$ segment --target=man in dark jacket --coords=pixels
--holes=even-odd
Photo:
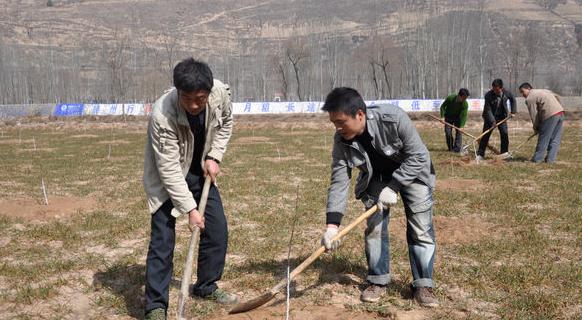
[[[361,293],[361,300],[365,302],[377,302],[386,291],[386,286],[391,280],[388,230],[389,208],[397,203],[398,193],[402,198],[407,220],[407,237],[409,256],[413,279],[414,298],[420,305],[428,307],[435,307],[439,305],[432,291],[434,284],[432,277],[436,245],[433,224],[433,192],[435,181],[435,176],[429,153],[408,115],[395,105],[386,105],[366,107],[362,98],[356,90],[349,88],[336,88],[328,94],[322,110],[327,111],[336,129],[332,154],[332,173],[328,196],[326,220],[326,230],[322,238],[322,244],[329,250],[337,249],[340,241],[331,241],[337,233],[347,204],[352,169],[357,167],[360,171],[355,188],[356,198],[361,200],[368,209],[377,203],[379,210],[368,219],[365,234],[365,246],[368,265],[367,288]]]
[[[483,133],[499,122],[509,116],[513,117],[517,111],[516,101],[513,95],[508,91],[503,88],[503,81],[500,79],[495,79],[492,83],[492,89],[485,94],[485,102],[482,116],[484,120]],[[497,127],[500,134],[501,145],[500,156],[502,158],[509,158],[509,140],[507,123],[505,122]],[[491,133],[490,132],[483,136],[479,143],[479,148],[477,154],[477,160],[484,160],[485,156],[485,152]],[[510,114],[508,116],[507,104],[508,100],[511,108]]]
[[[440,107],[440,113],[441,117],[444,117],[444,121],[459,128],[463,128],[466,122],[468,111],[468,104],[467,99],[470,94],[468,90],[464,88],[461,88],[458,94],[452,94],[447,97]],[[452,127],[445,125],[445,135],[448,151],[451,151],[459,153],[462,149],[462,133],[457,130],[456,131],[454,142],[452,135]]]

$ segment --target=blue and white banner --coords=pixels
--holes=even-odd
[[[248,102],[244,103],[233,103],[233,114],[265,114],[288,113],[315,113],[322,112],[321,110],[322,102]]]
[[[124,111],[126,115],[141,116],[146,115],[144,104],[140,104],[134,103],[136,104],[124,104]]]
[[[145,115],[144,104],[86,104],[85,106],[84,115],[104,116],[111,115],[131,115],[138,116]]]
[[[151,114],[151,104],[78,104],[74,103],[72,104],[56,104],[53,114],[56,116],[75,116],[90,115],[99,116],[124,115],[142,116]],[[233,114],[297,114],[322,113],[321,108],[324,102],[314,101],[306,102],[259,102],[233,103]],[[443,101],[442,99],[404,99],[400,100],[372,100],[366,101],[366,105],[392,104],[397,106],[407,112],[438,112]],[[484,100],[480,99],[468,99],[469,111],[483,111]]]
[[[55,116],[82,116],[83,114],[84,104],[73,103],[71,104],[57,104],[55,107],[53,114]]]
[[[290,113],[320,113],[323,102],[257,102],[233,103],[233,114],[267,114]],[[367,105],[392,104],[397,106],[408,112],[431,112],[440,110],[440,106],[444,100],[442,99],[431,100],[419,99],[409,99],[405,100],[375,100],[365,101]],[[481,99],[468,99],[469,111],[482,111],[484,101]]]

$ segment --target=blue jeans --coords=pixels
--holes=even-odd
[[[406,229],[409,257],[413,279],[412,284],[414,288],[423,287],[435,287],[432,277],[434,260],[436,249],[435,235],[433,225],[433,189],[420,182],[416,181],[410,185],[403,187],[400,192],[406,215],[407,223]],[[389,209],[382,212],[377,212],[367,220],[367,227],[365,231],[365,244],[368,272],[367,281],[374,284],[385,285],[391,281],[390,268],[390,256],[388,231],[389,217]],[[363,201],[369,208],[377,198],[380,188],[375,187],[376,190],[368,190],[369,197]]]
[[[532,161],[538,163],[544,161],[550,163],[555,162],[560,146],[563,129],[563,121],[564,117],[563,114],[554,115],[540,123],[539,134],[535,152]]]

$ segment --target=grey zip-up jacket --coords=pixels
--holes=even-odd
[[[387,185],[397,192],[403,187],[410,185],[413,181],[418,180],[432,188],[435,183],[435,176],[431,166],[430,154],[421,139],[413,123],[405,112],[397,106],[388,104],[367,107],[366,118],[367,129],[372,138],[372,144],[376,150],[380,151],[387,157],[400,164],[399,168],[392,173],[392,180],[388,181]],[[344,214],[347,202],[352,169],[357,167],[360,172],[356,182],[355,193],[357,199],[361,199],[366,196],[373,201],[377,201],[378,194],[369,194],[369,187],[373,174],[371,165],[363,146],[355,139],[351,141],[344,140],[337,132],[334,138],[332,157],[331,183],[328,191],[327,208],[328,215]]]
[[[171,199],[173,206],[172,215],[176,217],[197,207],[197,204],[188,188],[185,178],[190,168],[192,160],[194,147],[194,137],[191,131],[185,110],[179,106],[177,90],[173,88],[165,92],[153,105],[153,110],[149,123],[145,153],[143,183],[147,198],[149,212],[154,214],[166,200]],[[231,135],[233,126],[232,105],[228,86],[215,79],[206,107],[205,120],[205,142],[201,164],[204,168],[204,160],[207,155],[221,162]]]

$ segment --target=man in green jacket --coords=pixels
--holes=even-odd
[[[441,118],[444,117],[445,122],[446,122],[460,128],[464,127],[467,118],[468,110],[468,104],[467,99],[470,94],[468,90],[464,88],[461,88],[458,94],[451,94],[445,99],[440,108],[440,114]],[[448,126],[445,126],[445,135],[448,151],[461,152],[462,144],[462,134],[457,129],[454,142],[452,136],[452,127]]]

